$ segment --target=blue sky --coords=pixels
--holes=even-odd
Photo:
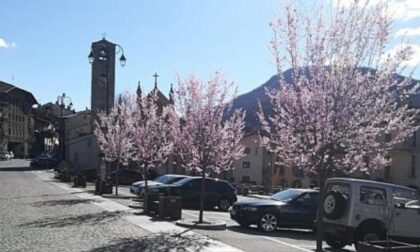
[[[202,0],[168,0],[152,1],[128,0],[122,1],[100,0],[77,0],[67,1],[45,0],[3,0],[0,4],[0,15],[3,19],[0,23],[0,80],[11,83],[32,92],[40,103],[55,101],[58,95],[64,92],[71,97],[76,108],[80,110],[90,105],[90,65],[87,58],[91,42],[99,40],[105,31],[107,40],[120,44],[124,48],[128,64],[123,68],[118,66],[116,70],[116,79],[117,93],[125,90],[134,91],[139,80],[146,92],[153,88],[153,75],[156,71],[160,76],[158,83],[161,90],[167,94],[171,83],[176,83],[176,72],[183,76],[193,73],[206,80],[210,73],[216,70],[223,70],[229,79],[237,82],[240,94],[249,91],[263,83],[275,73],[271,54],[267,47],[272,34],[268,24],[279,12],[284,0],[237,0],[233,1],[219,0],[206,1]],[[406,34],[414,33],[409,42],[420,45],[420,26],[420,0],[394,0],[399,16],[396,23],[395,32],[403,28],[410,28]],[[418,70],[414,76],[420,78]],[[307,0],[295,1],[301,4]]]

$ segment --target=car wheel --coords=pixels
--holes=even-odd
[[[231,205],[231,204],[230,200],[226,198],[223,198],[219,200],[218,205],[219,210],[226,211],[228,211]]]
[[[331,219],[336,219],[340,217],[344,212],[346,204],[347,199],[341,192],[335,191],[331,191],[327,193],[328,194],[324,197],[323,206],[324,214],[326,218]]]
[[[258,224],[259,229],[265,232],[272,232],[276,230],[278,222],[277,217],[274,213],[270,212],[267,212],[262,215]]]
[[[359,242],[376,241],[385,239],[385,231],[381,228],[376,225],[373,225],[369,226],[365,226],[358,231],[356,231],[355,243],[356,251],[359,251],[358,246]]]
[[[332,236],[328,234],[326,234],[325,233],[324,238],[327,244],[328,245],[332,248],[337,249],[341,249],[347,245],[347,242],[345,240],[338,238]]]

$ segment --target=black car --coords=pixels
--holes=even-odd
[[[131,170],[122,169],[118,170],[118,184],[120,185],[130,185],[134,182],[139,180],[143,180],[143,178],[142,174],[136,171],[132,170]],[[107,176],[107,180],[114,185],[116,185],[117,183],[117,171],[113,171]]]
[[[315,229],[315,225],[316,215],[318,207],[319,191],[311,189],[290,189],[273,194],[269,199],[253,199],[237,202],[232,207],[230,212],[231,218],[237,222],[242,226],[248,226],[254,224],[258,225],[259,229],[266,232],[271,232],[277,229],[277,227]]]
[[[200,202],[201,183],[202,181],[202,177],[188,177],[171,184],[167,184],[157,185],[150,188],[150,197],[153,199],[157,199],[159,194],[176,195],[181,196],[183,206],[198,207]],[[206,178],[205,183],[205,208],[213,208],[217,206],[220,210],[227,211],[233,203],[237,201],[235,188],[226,181],[212,178]]]
[[[190,176],[185,175],[173,174],[166,174],[153,179],[148,181],[148,187],[151,187],[164,184],[172,184],[176,182]],[[130,188],[130,192],[141,197],[143,197],[144,191],[142,195],[143,188],[145,187],[145,182],[146,181],[143,180],[139,181],[133,182]]]
[[[46,154],[42,154],[38,156],[32,162],[31,160],[30,166],[33,167],[49,169],[56,167],[59,161],[55,158],[50,155]]]

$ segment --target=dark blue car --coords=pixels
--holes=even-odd
[[[311,189],[289,189],[277,193],[266,199],[252,199],[236,202],[232,207],[230,212],[231,218],[241,225],[246,227],[253,224],[257,225],[259,229],[265,232],[270,232],[275,231],[277,227],[296,228],[315,229],[315,225],[316,215],[318,207],[319,191]]]

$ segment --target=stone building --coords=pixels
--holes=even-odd
[[[42,153],[48,153],[54,156],[58,157],[59,145],[59,127],[61,126],[60,121],[63,116],[74,114],[75,112],[67,108],[63,108],[55,103],[49,102],[33,109],[33,113],[35,125],[34,129],[35,133],[35,142],[33,145],[31,152],[32,156],[36,156]]]
[[[5,82],[0,81],[0,151],[12,151],[16,157],[29,157],[31,148],[34,141],[34,122],[31,111],[33,105],[38,103],[32,93]]]

